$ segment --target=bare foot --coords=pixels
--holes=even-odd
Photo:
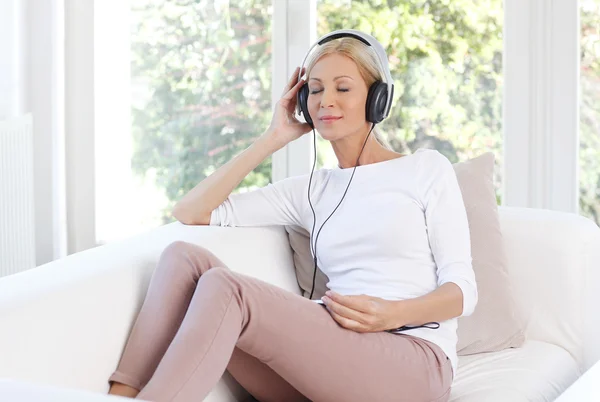
[[[116,382],[113,382],[111,386],[108,394],[111,395],[115,395],[129,397],[134,398],[138,395],[140,391],[134,388],[124,384]]]

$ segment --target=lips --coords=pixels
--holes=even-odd
[[[340,117],[334,116],[323,116],[325,117],[321,117],[320,120],[325,121],[334,121],[338,120],[342,118],[340,115]]]

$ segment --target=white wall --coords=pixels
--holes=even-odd
[[[0,95],[0,119],[18,116],[30,112],[33,118],[36,243],[36,265],[51,261],[64,255],[64,217],[63,182],[60,163],[63,147],[61,142],[63,113],[62,108],[62,85],[63,81],[62,62],[63,47],[62,32],[62,0],[1,0],[0,5]]]
[[[26,68],[27,48],[25,44],[27,40],[25,30],[21,29],[23,26],[22,21],[24,17],[24,2],[17,0],[4,0],[0,2],[0,95],[0,120],[4,120],[10,117],[14,117],[23,114],[25,110],[25,97],[26,90],[25,85],[27,81],[25,77],[27,74]]]

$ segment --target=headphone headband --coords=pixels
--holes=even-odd
[[[393,80],[389,68],[387,55],[382,45],[372,36],[358,30],[350,29],[342,29],[340,30],[333,31],[318,39],[309,49],[304,58],[301,66],[299,72],[298,80],[300,80],[303,66],[306,60],[314,47],[342,37],[352,37],[360,41],[374,49],[380,64],[380,71],[383,72],[384,77],[384,81],[387,85],[387,99],[384,111],[384,116],[388,116],[391,107],[393,90]],[[300,106],[298,101],[296,109],[298,114],[300,114]]]

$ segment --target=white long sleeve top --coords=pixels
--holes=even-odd
[[[319,234],[316,249],[318,267],[329,277],[328,288],[343,295],[367,294],[389,300],[402,300],[422,296],[433,291],[444,283],[453,282],[461,289],[463,297],[462,317],[472,314],[477,303],[478,295],[472,263],[469,228],[463,199],[453,167],[449,160],[436,150],[420,148],[412,154],[390,160],[358,166],[343,200],[330,219],[326,220],[339,203],[350,180],[354,168],[319,169],[312,174],[310,199],[316,215],[315,238],[323,222],[327,221]],[[231,226],[299,225],[311,234],[313,226],[313,213],[307,199],[310,174],[288,178],[249,192],[232,194],[211,213],[210,225]],[[439,329],[419,328],[401,332],[435,343],[444,351],[451,361],[455,373],[457,368],[457,317],[439,323]],[[311,254],[314,250],[314,239],[311,239]]]

